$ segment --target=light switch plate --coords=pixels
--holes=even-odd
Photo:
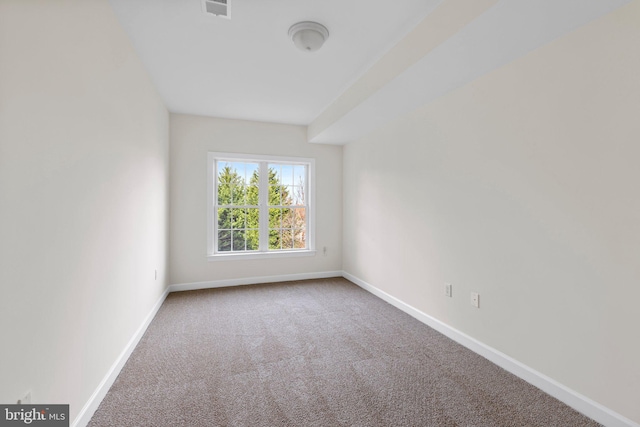
[[[452,297],[452,284],[448,283],[445,283],[445,295],[448,297]]]

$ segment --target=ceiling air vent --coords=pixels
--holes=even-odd
[[[230,19],[230,5],[227,3],[231,0],[203,0],[203,11],[206,13]]]

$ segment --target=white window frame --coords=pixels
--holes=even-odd
[[[215,152],[208,152],[207,163],[207,255],[208,261],[216,261],[257,259],[308,256],[314,256],[316,252],[315,245],[315,159],[307,158]],[[307,249],[269,250],[265,249],[256,251],[240,252],[221,252],[217,251],[218,222],[216,206],[218,172],[216,168],[218,161],[228,161],[255,162],[260,163],[260,169],[259,208],[268,211],[268,174],[267,163],[296,164],[296,165],[305,164],[307,171],[307,184],[306,193],[307,213],[306,235]],[[268,215],[261,214],[260,223],[261,242],[268,238]],[[266,181],[262,178],[266,176]]]

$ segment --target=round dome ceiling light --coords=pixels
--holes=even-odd
[[[320,49],[328,37],[329,33],[326,27],[316,22],[305,21],[297,23],[290,27],[288,34],[296,46],[301,50],[308,52],[312,52]]]

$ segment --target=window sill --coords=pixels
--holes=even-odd
[[[220,261],[243,260],[262,259],[285,258],[296,257],[315,256],[316,252],[315,250],[290,250],[292,251],[272,252],[260,252],[224,254],[207,255],[207,261]]]

